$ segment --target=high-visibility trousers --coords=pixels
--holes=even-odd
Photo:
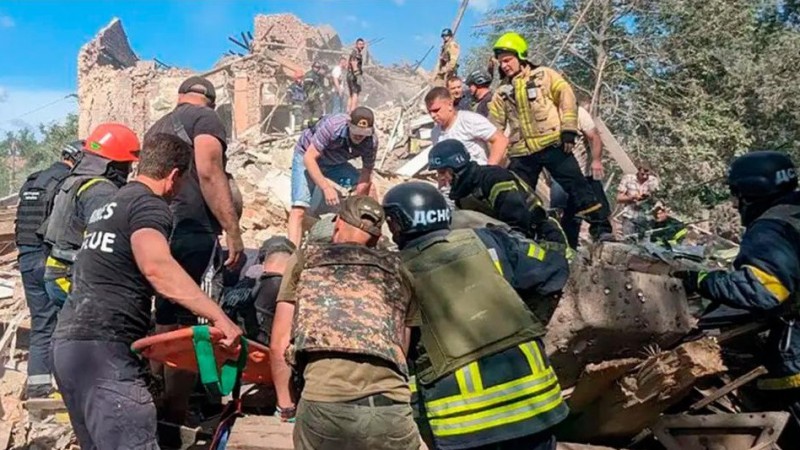
[[[544,352],[544,345],[537,339],[470,363],[451,374],[429,385],[416,384],[412,379],[412,391],[414,404],[422,432],[430,430],[437,449],[458,449],[497,443],[544,431],[561,422],[570,412],[562,397],[558,380]]]

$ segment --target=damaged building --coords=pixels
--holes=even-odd
[[[178,86],[187,76],[198,75],[206,77],[215,85],[217,92],[217,110],[234,140],[251,129],[263,134],[285,129],[289,122],[289,108],[285,103],[286,91],[296,74],[306,72],[314,61],[334,66],[341,56],[350,54],[349,44],[344,44],[334,29],[327,25],[313,26],[304,23],[292,14],[256,15],[252,33],[244,33],[248,53],[224,55],[213,68],[202,73],[186,69],[171,67],[161,61],[140,59],[131,47],[121,21],[115,18],[98,33],[96,37],[81,48],[78,59],[79,135],[84,136],[97,124],[106,121],[115,121],[127,124],[137,133],[143,134],[150,124],[171,110],[176,103]],[[365,80],[362,103],[374,108],[413,96],[425,80],[422,71],[418,73],[407,67],[382,67],[367,54],[365,60]]]

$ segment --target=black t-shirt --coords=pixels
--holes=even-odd
[[[175,219],[175,227],[182,231],[221,234],[221,226],[205,202],[201,192],[197,170],[193,162],[186,181],[170,204]],[[224,125],[214,110],[209,108],[190,104],[179,104],[175,109],[157,121],[145,134],[145,139],[155,133],[166,133],[181,137],[177,131],[172,118],[173,114],[183,126],[188,137],[193,142],[197,135],[211,135],[219,140],[223,148],[223,164],[225,163],[226,133]]]
[[[54,337],[61,339],[117,341],[129,344],[147,334],[150,328],[151,299],[154,290],[139,269],[134,258],[131,245],[131,236],[136,230],[148,228],[156,230],[168,238],[172,225],[172,215],[166,202],[155,194],[144,184],[134,181],[122,188],[101,207],[93,211],[88,221],[87,233],[74,266],[72,291],[60,314]]]

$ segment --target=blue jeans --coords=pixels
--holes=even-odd
[[[60,310],[66,302],[68,297],[69,293],[63,290],[58,284],[55,280],[46,280],[44,283],[46,292],[51,302]]]
[[[304,154],[295,150],[292,162],[291,189],[291,205],[307,208],[311,207],[312,193],[312,189],[316,187],[315,183],[309,177],[304,164],[303,157]],[[340,164],[329,166],[320,166],[323,175],[342,186],[346,188],[351,188],[357,183],[360,173],[354,166],[346,162]]]
[[[51,381],[52,365],[50,355],[51,338],[55,329],[59,307],[51,301],[45,289],[44,274],[47,254],[44,248],[32,246],[20,246],[18,259],[26,300],[31,316],[31,326],[29,352],[27,390],[29,396],[47,395],[50,391],[52,385]]]
[[[334,92],[331,97],[331,114],[345,113],[345,102],[343,96],[338,94]]]

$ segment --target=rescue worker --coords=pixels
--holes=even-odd
[[[374,199],[364,196],[352,196],[343,201],[335,223],[334,233],[331,244],[311,244],[295,253],[286,270],[279,295],[271,339],[272,371],[280,410],[285,420],[291,417],[294,405],[289,393],[289,363],[304,380],[301,397],[297,406],[293,445],[299,450],[384,449],[418,449],[420,445],[419,433],[413,419],[407,362],[408,332],[406,322],[413,294],[411,280],[398,253],[375,248],[384,222],[384,211]]]
[[[140,145],[139,139],[134,132],[124,125],[115,123],[105,123],[97,126],[86,139],[83,148],[83,155],[80,160],[62,182],[55,197],[53,207],[45,233],[45,241],[50,248],[50,252],[46,262],[44,279],[47,293],[50,299],[60,308],[64,305],[71,288],[72,266],[83,241],[84,232],[91,212],[102,204],[122,186],[126,183],[132,162],[136,161]]]
[[[441,31],[441,36],[443,43],[439,54],[438,69],[436,76],[436,80],[439,85],[443,85],[449,78],[457,76],[458,61],[460,50],[459,46],[454,39],[452,29],[446,28]]]
[[[446,139],[435,144],[429,154],[429,169],[437,171],[437,180],[440,188],[449,187],[449,196],[458,208],[474,210],[499,220],[534,240],[555,244],[551,248],[566,253],[566,239],[556,220],[549,218],[540,201],[529,186],[511,171],[499,166],[484,166],[472,161],[463,143],[454,139]]]
[[[193,157],[191,147],[177,136],[157,133],[148,137],[141,152],[136,177],[91,211],[82,244],[74,268],[74,286],[64,307],[61,311],[53,338],[53,362],[55,376],[69,414],[72,426],[82,449],[158,449],[156,409],[144,378],[145,362],[130,350],[130,345],[150,332],[154,292],[179,304],[209,321],[225,335],[221,345],[230,346],[238,342],[241,332],[225,315],[218,305],[206,296],[171,255],[168,240],[173,227],[173,220],[167,200],[175,194],[182,182],[181,177],[189,171]],[[96,142],[91,135],[87,142],[89,149]],[[110,141],[100,140],[101,145],[108,145]]]
[[[785,410],[791,413],[790,427],[794,428],[795,438],[791,445],[795,445],[800,425],[800,323],[797,311],[800,304],[800,194],[797,190],[798,183],[796,166],[786,154],[773,151],[759,151],[746,154],[733,161],[728,174],[728,183],[732,197],[746,231],[742,236],[739,253],[733,264],[733,270],[704,272],[684,271],[675,274],[682,278],[688,294],[695,292],[710,300],[727,306],[766,314],[772,321],[763,356],[768,375],[758,380],[757,385],[768,399],[766,411]]]
[[[633,174],[623,174],[617,190],[617,204],[622,205],[622,210],[620,215],[623,235],[628,236],[637,235],[647,227],[647,212],[655,203],[654,195],[660,188],[660,179],[653,171],[652,166],[646,161],[642,160],[637,163],[637,172]]]
[[[311,69],[304,75],[303,82],[303,88],[305,95],[304,112],[306,121],[305,126],[311,126],[317,123],[324,114],[324,108],[326,95],[323,69],[323,65],[318,62],[314,62]]]
[[[505,33],[494,43],[494,53],[498,60],[501,72],[507,76],[495,92],[489,105],[490,118],[500,130],[509,128],[509,144],[510,169],[518,174],[531,186],[535,186],[543,168],[561,185],[577,206],[576,216],[590,222],[590,234],[594,240],[609,240],[612,236],[608,216],[581,171],[575,158],[571,153],[578,135],[578,121],[576,100],[571,87],[557,72],[548,67],[536,66],[526,60],[528,47],[524,38],[516,33]]]
[[[301,71],[295,72],[294,82],[289,85],[287,89],[287,96],[291,106],[290,119],[290,124],[286,131],[291,134],[299,130],[304,123],[303,114],[304,105],[306,101],[306,95],[303,86],[304,75]]]
[[[374,114],[368,107],[358,107],[350,113],[326,116],[312,128],[306,130],[302,133],[294,150],[291,180],[291,209],[288,222],[288,237],[297,247],[301,243],[303,218],[311,205],[312,189],[318,188],[322,191],[326,204],[333,206],[339,203],[338,192],[332,183],[336,183],[346,188],[355,187],[355,194],[366,195],[370,192],[372,181],[372,173],[377,153],[378,139],[374,132]],[[360,171],[347,161],[361,157],[362,167]]]
[[[363,65],[363,54],[366,44],[363,38],[358,38],[354,48],[349,57],[348,64],[348,70],[346,79],[349,93],[347,112],[350,113],[358,107],[358,97],[362,89]]]
[[[493,94],[490,88],[492,78],[490,74],[481,70],[476,70],[467,77],[466,81],[471,97],[471,110],[485,117],[489,117],[489,109],[488,105],[492,98]]]
[[[659,201],[652,210],[653,218],[649,225],[650,235],[650,241],[658,243],[666,247],[672,247],[681,243],[686,237],[688,231],[684,223],[669,214],[667,207]]]
[[[15,223],[15,241],[18,251],[18,262],[27,304],[31,316],[30,347],[27,369],[26,398],[46,398],[53,392],[50,344],[52,333],[55,328],[58,309],[57,305],[49,299],[45,289],[44,274],[48,251],[43,238],[56,194],[60,185],[82,154],[83,141],[75,141],[64,146],[61,151],[61,160],[54,163],[46,169],[32,173],[21,187]]]
[[[498,228],[450,230],[450,210],[443,195],[432,185],[421,182],[407,182],[394,187],[386,193],[383,202],[389,228],[414,281],[416,308],[409,324],[418,328],[412,335],[420,336],[414,361],[419,407],[422,429],[430,428],[433,442],[428,442],[430,449],[556,449],[556,440],[551,428],[567,417],[568,407],[562,398],[557,376],[549,363],[540,337],[545,334],[545,325],[532,311],[536,304],[560,292],[569,277],[568,264],[563,255],[543,249],[534,242],[516,237]]]

